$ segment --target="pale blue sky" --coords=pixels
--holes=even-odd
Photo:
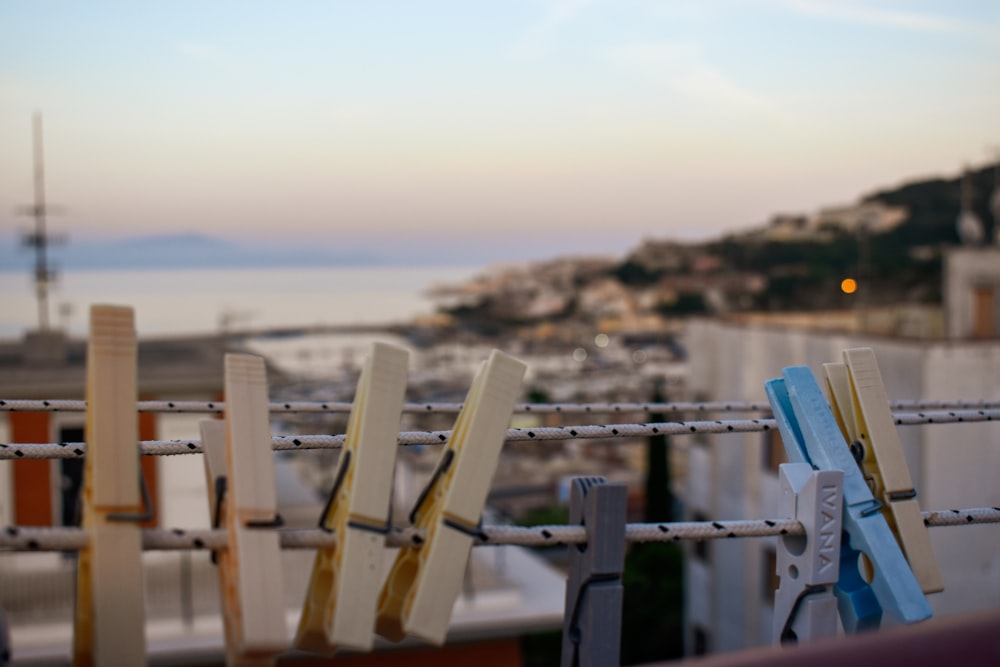
[[[1000,5],[996,2],[930,2],[894,0],[545,1],[541,0],[398,2],[45,2],[5,0],[0,8],[0,233],[12,234],[29,222],[9,215],[14,205],[31,201],[31,112],[44,111],[49,198],[68,209],[52,226],[74,237],[196,231],[219,235],[369,247],[392,243],[421,252],[426,244],[444,242],[454,251],[486,243],[494,253],[545,255],[558,250],[622,250],[647,237],[699,238],[764,222],[770,214],[849,202],[870,189],[925,175],[954,174],[966,163],[981,164],[1000,139]]]

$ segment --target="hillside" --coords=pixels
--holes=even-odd
[[[650,317],[675,317],[706,312],[819,310],[853,308],[862,297],[868,305],[940,303],[943,250],[959,243],[956,227],[960,206],[960,177],[917,181],[863,196],[858,205],[825,210],[851,213],[873,203],[875,209],[889,211],[893,221],[880,232],[860,232],[857,227],[822,224],[811,227],[805,217],[792,220],[793,234],[783,236],[773,233],[778,218],[767,228],[746,231],[709,242],[692,244],[666,240],[647,240],[617,263],[564,258],[485,276],[467,284],[438,290],[439,309],[468,327],[524,325],[558,321],[591,324],[616,320],[623,327],[638,325]],[[993,192],[994,169],[989,167],[972,173],[974,208],[992,240],[996,225],[987,203]],[[842,279],[856,278],[860,292],[846,295],[841,289]]]
[[[905,209],[905,217],[899,225],[882,233],[863,233],[841,230],[828,231],[824,238],[784,240],[772,240],[753,234],[732,235],[717,241],[686,247],[687,259],[674,271],[658,270],[636,260],[636,252],[615,269],[621,279],[634,285],[658,282],[671,275],[691,271],[694,267],[692,259],[706,256],[718,258],[715,274],[737,273],[756,274],[766,277],[767,286],[749,299],[729,300],[730,309],[808,310],[851,306],[851,298],[840,291],[840,281],[846,277],[854,277],[866,288],[865,297],[871,305],[900,303],[936,303],[940,301],[942,249],[959,243],[956,226],[960,205],[961,178],[935,179],[912,182],[893,189],[881,190],[862,198],[861,202],[877,202]],[[986,228],[987,238],[994,238],[995,224],[988,203],[994,187],[994,168],[985,168],[972,173],[973,207]]]

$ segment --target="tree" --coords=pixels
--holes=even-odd
[[[625,665],[676,658],[683,656],[683,552],[676,543],[640,543],[632,546],[626,558],[623,582],[625,588],[622,627],[621,663]],[[664,434],[658,434],[648,438],[644,518],[646,522],[667,522],[673,519],[673,499],[670,487],[669,440]],[[658,403],[665,400],[662,387],[657,384],[651,397],[651,402]],[[650,415],[651,422],[664,422],[664,415],[656,413]]]

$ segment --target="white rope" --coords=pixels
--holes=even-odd
[[[626,524],[625,536],[627,542],[658,542],[789,535],[804,535],[804,526],[794,519],[747,520]],[[483,538],[476,541],[480,545],[513,545],[537,547],[586,543],[586,532],[583,526],[551,525],[527,527],[489,525],[482,528]],[[85,531],[80,528],[9,527],[0,533],[0,549],[16,551],[72,551],[84,548],[87,540]],[[143,547],[147,550],[217,550],[225,548],[227,539],[226,530],[143,529]],[[924,524],[931,527],[1000,523],[1000,507],[922,512]],[[278,530],[282,547],[286,549],[311,549],[334,546],[337,542],[335,533],[317,529]],[[425,531],[411,528],[393,530],[386,539],[389,546],[419,546],[424,543]]]
[[[506,435],[507,442],[648,437],[655,435],[684,435],[757,432],[770,430],[776,427],[774,419],[745,419],[739,420],[695,421],[549,427],[509,429]],[[86,443],[0,443],[0,460],[33,459],[70,459],[84,457],[86,450]],[[932,411],[917,413],[898,413],[894,415],[896,425],[912,425],[985,422],[1000,420],[1000,409]],[[314,435],[272,436],[272,448],[278,451],[341,448],[346,437],[342,435]],[[138,442],[140,453],[144,455],[175,455],[202,452],[200,439],[183,440],[155,440]],[[403,432],[398,435],[398,444],[402,446],[444,444],[452,434],[450,430]]]
[[[947,526],[959,526],[972,524],[995,523],[1000,522],[1000,507],[988,507],[986,508],[973,508],[954,510],[926,511],[922,513],[925,525],[934,527]]]
[[[543,404],[521,403],[515,406],[515,413],[564,414],[650,413],[771,412],[769,402],[717,401],[719,402],[619,403],[549,403]],[[173,401],[138,401],[137,408],[140,413],[188,413],[221,414],[225,409],[225,402]],[[893,410],[946,410],[991,409],[1000,408],[1000,401],[974,400],[933,401],[929,400],[898,400],[889,402]],[[0,399],[0,411],[59,412],[83,412],[87,408],[84,400],[36,400]],[[268,407],[271,413],[295,414],[300,413],[349,413],[353,404],[349,402],[271,402]],[[458,413],[463,403],[433,403],[406,403],[402,410],[407,413]]]

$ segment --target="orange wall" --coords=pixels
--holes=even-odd
[[[31,526],[52,526],[53,509],[52,502],[51,462],[47,460],[14,460],[13,465],[13,491],[14,521],[16,525]],[[8,412],[11,439],[12,443],[45,443],[51,441],[50,414],[45,412]],[[152,520],[142,525],[156,527],[158,519],[158,471],[155,457],[146,456],[141,459],[142,471],[152,499],[154,515]],[[157,438],[156,414],[144,413],[138,416],[138,434],[140,440],[153,440]]]
[[[50,479],[51,464],[50,460],[14,460],[12,469],[13,489],[14,521],[16,525],[31,526],[51,526],[53,513],[52,502],[52,487]],[[45,443],[50,442],[49,413],[43,412],[8,412],[11,440],[15,443]]]

